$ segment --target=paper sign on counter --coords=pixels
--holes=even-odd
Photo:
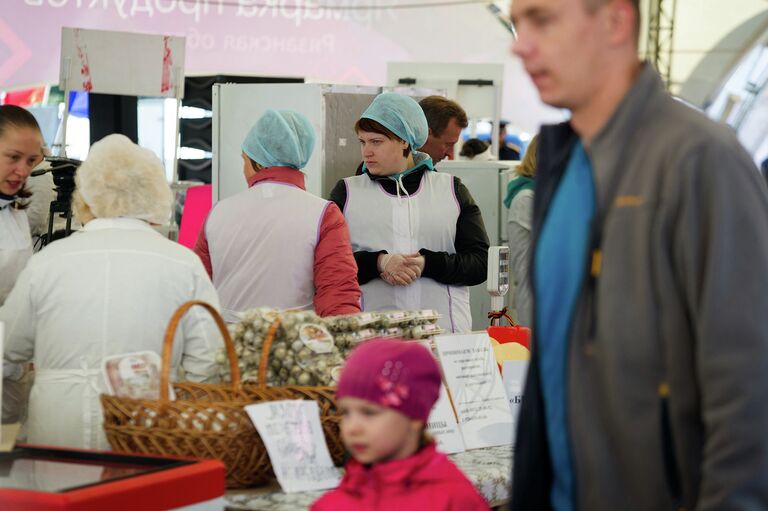
[[[465,451],[464,444],[450,398],[444,383],[441,382],[438,399],[432,408],[427,423],[427,430],[434,439],[438,450],[446,454],[451,454]],[[426,340],[417,341],[436,357],[432,348],[430,341]],[[423,313],[428,313],[433,311],[420,311]]]
[[[508,401],[493,353],[489,336],[485,332],[481,333],[438,336],[434,338],[447,384],[452,396],[466,450],[510,444],[513,436],[512,430],[513,422]]]
[[[327,489],[337,487],[341,477],[340,472],[333,464],[325,440],[319,417],[319,409],[316,401],[300,400],[283,400],[249,405],[244,407],[265,445],[276,476],[283,491],[287,493]]]
[[[441,383],[439,397],[431,411],[429,417],[427,424],[427,428],[429,432],[435,439],[438,451],[448,454],[452,454],[465,451],[464,443],[456,419],[446,388]]]

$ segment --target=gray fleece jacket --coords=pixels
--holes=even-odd
[[[653,68],[646,65],[613,115],[588,148],[596,182],[597,212],[591,230],[591,254],[571,327],[567,369],[567,414],[578,510],[768,510],[768,192],[751,159],[731,131],[669,97]],[[548,340],[536,338],[534,328],[533,357],[522,406],[515,453],[512,510],[549,510],[552,475],[539,382],[548,375],[540,373],[535,346]],[[546,127],[541,131],[533,226],[533,252],[547,211],[577,137],[568,124]]]

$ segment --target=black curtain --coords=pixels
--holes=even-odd
[[[88,93],[89,103],[90,137],[91,145],[110,134],[117,133],[125,135],[135,143],[138,143],[137,116],[137,97],[118,95]]]

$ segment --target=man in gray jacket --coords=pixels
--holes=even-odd
[[[519,36],[513,47],[546,103],[572,111],[570,122],[541,129],[532,236],[531,280],[534,297],[533,356],[523,401],[515,451],[512,507],[513,511],[542,510],[768,510],[768,194],[751,159],[732,132],[671,98],[653,68],[637,60],[638,0],[512,0],[512,17]]]

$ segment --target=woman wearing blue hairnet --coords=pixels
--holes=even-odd
[[[426,119],[420,106],[411,98],[394,93],[383,93],[376,98],[354,126],[360,140],[363,162],[363,174],[341,180],[331,193],[331,198],[342,210],[348,222],[365,310],[409,309],[434,308],[441,312],[440,326],[451,332],[466,332],[472,330],[468,286],[479,284],[486,280],[488,241],[480,211],[465,186],[456,177],[436,172],[429,156],[414,149],[424,145],[429,131]]]
[[[305,190],[304,174],[300,171],[307,163],[314,147],[315,137],[313,126],[303,115],[293,111],[269,109],[259,118],[242,143],[243,171],[249,186],[247,190],[217,203],[210,213],[195,247],[219,294],[225,320],[236,323],[242,311],[261,306],[282,308],[313,308],[321,316],[360,312],[360,291],[356,276],[357,270],[351,250],[346,221],[336,205],[313,195]]]

